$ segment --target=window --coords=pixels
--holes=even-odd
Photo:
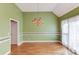
[[[68,34],[67,36],[68,32],[68,21],[67,20],[63,20],[61,24],[62,30],[62,41],[63,45],[67,46],[68,44]]]
[[[62,43],[72,50],[73,51],[75,51],[78,55],[79,53],[79,16],[75,16],[75,17],[70,18],[62,21],[62,26],[61,24],[62,28]],[[63,36],[63,33],[68,33],[68,35],[66,35],[64,34]]]

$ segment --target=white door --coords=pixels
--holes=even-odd
[[[17,22],[12,20],[11,21],[11,44],[17,44]]]

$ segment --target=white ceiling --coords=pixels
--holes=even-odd
[[[55,8],[56,4],[48,3],[17,3],[19,4],[15,4],[24,12],[31,12],[29,11],[33,12],[44,11],[51,11]]]
[[[61,16],[65,14],[78,7],[79,7],[79,4],[75,3],[60,3],[59,5],[58,3],[56,7],[53,11],[56,15],[60,17]]]
[[[79,7],[79,3],[16,3],[17,6],[24,12],[47,12],[45,11],[50,12],[51,12],[51,11],[57,15],[59,17],[65,14],[73,9],[77,7]]]

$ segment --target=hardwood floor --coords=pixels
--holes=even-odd
[[[63,45],[57,42],[58,43],[46,42],[33,42],[29,43],[23,43],[23,44],[19,46],[15,45],[12,45],[11,50],[11,55],[66,55],[67,53],[68,52],[69,52]],[[71,52],[70,54],[72,54]]]

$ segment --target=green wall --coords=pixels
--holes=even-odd
[[[32,34],[36,32],[38,33],[39,32],[43,33],[42,32],[56,33],[60,32],[59,31],[58,25],[58,21],[57,16],[56,16],[51,12],[26,12],[23,14],[24,18],[23,23],[24,21],[23,26],[23,32],[27,34],[24,34],[24,41],[31,41],[29,40],[34,41],[34,40],[37,41],[38,40],[43,41],[41,40],[45,41],[43,40],[47,41],[54,40],[58,40],[58,35],[49,34],[45,35],[47,34]],[[37,17],[41,17],[43,22],[44,23],[40,26],[36,26],[36,25],[32,23],[33,18],[39,18]],[[31,34],[28,33],[31,32]]]
[[[65,19],[71,17],[78,15],[79,15],[79,7],[78,7],[75,9],[64,15],[59,18],[51,12],[26,12],[22,13],[14,4],[10,3],[0,3],[0,37],[4,37],[8,35],[8,32],[10,35],[10,27],[9,20],[10,22],[9,18],[13,18],[20,21],[20,40],[19,38],[20,42],[23,41],[31,41],[29,40],[34,41],[40,40],[41,42],[42,40],[44,41],[48,41],[52,40],[50,41],[59,40],[59,37],[61,36],[51,34],[34,34],[35,32],[40,33],[46,32],[47,33],[47,32],[50,33],[59,33],[61,31],[60,26],[60,21]],[[12,39],[8,39],[10,40],[4,42],[0,43],[0,54],[4,54],[8,51],[9,51],[11,47],[10,46],[10,41]],[[36,26],[36,25],[32,23],[33,18],[36,18],[34,17],[39,18],[37,17],[42,17],[42,20],[44,24],[40,26]],[[22,33],[27,33],[23,35],[23,36],[22,38]],[[32,34],[29,34],[30,33]]]
[[[22,23],[23,17],[22,19],[23,14],[22,13],[14,4],[8,3],[0,3],[0,37],[4,37],[8,35],[8,32],[10,35],[10,25],[9,20],[10,22],[9,18],[12,18],[20,21],[20,33],[22,33],[22,27],[23,21]],[[3,43],[0,43],[0,54],[4,54],[5,53],[9,50],[10,46],[10,42],[10,41],[8,41],[7,41]],[[22,39],[22,35],[19,36],[21,37],[20,42]],[[9,43],[6,43],[8,42],[9,42]],[[11,39],[10,38],[10,40],[11,40]]]

